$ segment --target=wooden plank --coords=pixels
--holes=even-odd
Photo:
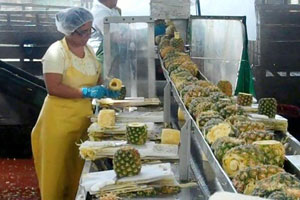
[[[5,62],[16,67],[20,67],[19,68],[24,70],[36,76],[42,76],[42,63],[40,62],[18,62],[15,61],[11,62]]]
[[[15,46],[17,47],[6,47],[0,46],[0,59],[7,58],[5,59],[12,58],[20,58],[37,59],[41,59],[45,53],[48,48],[48,46],[40,47],[31,47],[27,48],[21,47]]]
[[[50,32],[43,31],[39,32],[22,32],[16,31],[18,32],[11,31],[13,32],[5,31],[1,31],[0,29],[0,40],[2,44],[22,44],[26,41],[30,42],[28,43],[39,44],[45,44],[49,45],[56,41],[62,39],[64,35],[56,31]]]
[[[282,12],[275,11],[269,12],[262,10],[260,13],[259,11],[260,20],[261,24],[300,24],[300,10],[299,8],[298,12],[289,12],[289,10]]]
[[[300,77],[295,78],[275,77],[256,77],[256,79],[263,79],[262,84],[263,85],[257,85],[256,83],[256,90],[257,98],[269,97],[273,97],[277,99],[278,103],[289,104],[300,105],[300,93],[294,91],[300,91],[300,87],[299,80],[300,82]]]
[[[299,25],[261,25],[260,36],[262,41],[268,40],[269,41],[293,41],[297,40],[300,41],[300,22],[299,20]]]
[[[262,41],[261,44],[261,59],[263,59],[265,57],[283,57],[287,59],[297,58],[299,57],[300,47],[300,42],[268,42]]]

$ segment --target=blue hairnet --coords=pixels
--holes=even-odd
[[[93,15],[87,9],[79,7],[73,7],[75,8],[70,8],[62,10],[56,14],[55,20],[56,24],[57,30],[65,35],[70,35],[77,29],[86,23],[90,21],[93,21]]]

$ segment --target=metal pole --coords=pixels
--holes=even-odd
[[[189,170],[190,164],[191,150],[190,152],[191,146],[191,119],[188,119],[185,123],[183,127],[181,128],[180,139],[181,143],[180,141],[179,157],[180,161],[179,162],[179,177],[180,181],[185,181],[185,182],[189,180]]]
[[[171,87],[170,82],[167,82],[166,86],[164,88],[164,122],[169,125],[171,121]]]

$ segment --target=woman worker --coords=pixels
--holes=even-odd
[[[43,58],[43,68],[44,78],[48,94],[45,100],[36,124],[32,132],[32,147],[35,166],[39,182],[42,200],[74,200],[79,182],[81,171],[83,166],[83,162],[80,158],[77,144],[86,139],[86,132],[90,123],[88,118],[92,113],[91,98],[112,97],[117,97],[119,94],[99,85],[100,81],[100,66],[91,47],[87,46],[86,44],[93,30],[92,26],[93,16],[89,11],[83,8],[71,8],[59,12],[56,16],[56,24],[58,31],[62,32],[65,36],[62,40],[54,43],[50,46]]]

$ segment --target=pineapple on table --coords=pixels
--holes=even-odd
[[[135,149],[131,147],[122,147],[116,151],[113,157],[113,167],[116,174],[118,178],[120,178],[130,176],[134,176],[139,174],[141,170],[141,160],[139,152]]]
[[[286,193],[287,194],[288,189],[300,189],[300,182],[298,178],[297,178],[293,175],[287,172],[281,172],[259,181],[258,180],[256,184],[251,195],[263,197],[268,198],[270,194],[271,194],[276,191],[282,191]]]
[[[260,166],[248,167],[240,171],[233,177],[232,182],[236,189],[239,193],[243,193],[249,195],[252,193],[254,188],[257,181],[267,178],[275,174],[282,172],[285,170],[277,166],[271,165],[258,165]]]
[[[233,177],[237,174],[239,170],[242,170],[250,166],[255,166],[265,164],[265,159],[264,152],[260,150],[260,149],[253,145],[242,145],[235,147],[226,152],[224,156],[223,155],[222,164],[223,168],[229,177]]]
[[[250,144],[256,141],[267,140],[273,140],[274,138],[274,134],[272,132],[263,130],[258,130],[260,131],[250,131],[241,133],[238,137],[239,139],[243,139],[248,144]]]
[[[146,143],[147,139],[148,131],[147,132],[147,127],[145,123],[141,123],[136,122],[132,123],[129,123],[126,127],[126,135],[127,141],[129,144],[142,145]]]
[[[284,146],[281,142],[274,140],[263,140],[261,141],[256,141],[252,143],[254,145],[264,152],[266,159],[266,164],[276,165],[280,167],[283,167],[285,158],[285,150]]]
[[[232,137],[225,136],[225,137],[218,138],[212,145],[211,147],[217,159],[221,164],[222,160],[222,159],[226,152],[234,147],[239,146],[245,144],[245,143],[243,140]]]
[[[247,93],[243,93],[239,92],[237,98],[237,104],[243,106],[251,106],[252,102],[252,94]]]
[[[258,113],[261,114],[268,116],[270,118],[275,118],[275,116],[277,112],[277,102],[275,98],[261,98],[258,103],[259,103],[258,108]]]

